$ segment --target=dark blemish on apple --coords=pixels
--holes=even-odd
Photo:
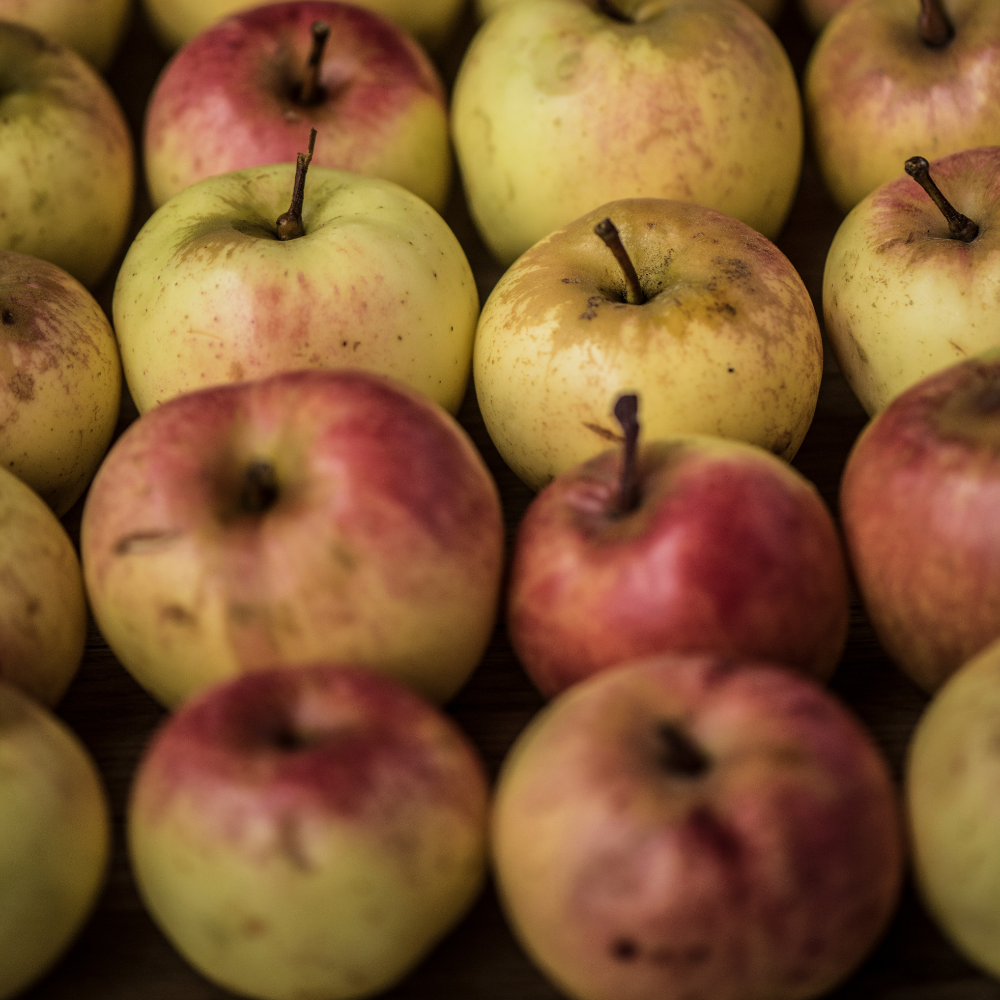
[[[567,283],[567,284],[571,283],[575,284],[580,283],[580,279],[576,277],[566,277],[561,279],[562,283]]]
[[[734,373],[735,371],[735,369],[731,366],[727,368],[727,372],[730,373]]]
[[[28,402],[34,400],[34,380],[32,374],[21,371],[12,374],[8,380],[8,387],[13,395],[18,399],[24,402]]]
[[[752,268],[742,259],[713,257],[713,263],[718,266],[723,275],[733,281],[745,281],[751,278],[753,274]]]
[[[131,533],[119,539],[113,547],[113,553],[117,556],[122,556],[136,554],[140,555],[159,552],[170,546],[183,534],[179,531],[157,530],[149,530]]]
[[[13,314],[9,309],[5,308],[0,315],[3,325],[10,325],[14,323],[14,318]]]
[[[583,426],[590,431],[596,434],[600,437],[611,442],[620,443],[625,439],[620,434],[593,423],[584,422]]]
[[[770,449],[775,456],[783,457],[788,451],[792,442],[792,431],[786,430],[772,443]]]
[[[711,308],[718,314],[733,317],[737,315],[737,310],[729,302],[723,302],[719,303],[714,303]]]
[[[612,957],[619,961],[634,961],[638,956],[638,946],[632,939],[626,938],[619,938],[612,942],[609,950]]]
[[[160,618],[166,622],[172,624],[190,626],[195,626],[197,623],[197,617],[182,606],[175,604],[170,604],[162,607],[160,611]]]
[[[597,308],[606,300],[600,296],[590,296],[587,301],[588,308],[584,313],[580,314],[579,319],[584,320],[593,320],[597,315]]]
[[[952,340],[948,340],[948,342],[958,353],[964,357],[967,356],[967,351],[958,344]]]

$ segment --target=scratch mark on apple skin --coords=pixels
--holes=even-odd
[[[172,546],[177,540],[183,536],[183,532],[167,529],[152,529],[132,532],[120,538],[113,546],[113,551],[116,556],[146,555],[159,553]]]
[[[584,422],[583,426],[605,440],[615,443],[620,443],[624,440],[622,435],[616,433],[597,424]]]

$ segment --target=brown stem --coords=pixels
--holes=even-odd
[[[636,394],[622,394],[615,402],[614,413],[624,433],[623,457],[616,513],[620,516],[628,514],[639,505],[639,493],[637,473],[637,445],[640,426],[637,418],[638,406],[638,398]]]
[[[256,460],[247,465],[239,499],[239,508],[242,513],[253,515],[265,513],[278,500],[279,490],[276,470],[271,462],[264,460]]]
[[[595,226],[594,233],[599,236],[613,253],[623,272],[626,284],[626,302],[633,304],[643,304],[646,300],[634,266],[621,240],[618,230],[609,218],[605,218]]]
[[[312,158],[317,133],[315,128],[311,127],[307,154],[298,153],[291,203],[289,210],[281,215],[276,221],[278,239],[284,241],[301,237],[305,232],[302,220],[302,213],[304,198],[304,185],[309,164]]]
[[[921,10],[918,25],[918,32],[924,43],[931,47],[939,48],[948,44],[955,35],[955,31],[943,8],[941,0],[921,0]]]
[[[300,90],[298,99],[300,104],[309,105],[320,103],[323,98],[323,91],[319,83],[319,75],[323,53],[330,31],[329,24],[318,20],[312,23],[312,45],[306,66],[305,75]]]
[[[661,760],[665,768],[671,773],[678,776],[695,778],[700,776],[708,770],[711,765],[711,760],[694,742],[681,726],[672,721],[666,721],[659,724],[658,731],[663,750]]]
[[[948,201],[930,176],[928,162],[924,157],[916,156],[907,160],[904,166],[905,170],[924,190],[943,214],[948,224],[951,237],[969,243],[978,236],[979,228],[976,223],[963,214],[958,212]]]

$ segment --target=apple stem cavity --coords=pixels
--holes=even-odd
[[[609,18],[622,23],[634,23],[631,18],[624,14],[612,0],[596,0],[596,8],[598,12]]]
[[[319,73],[323,54],[330,31],[329,25],[325,22],[318,20],[313,23],[311,28],[312,38],[312,44],[306,67],[305,76],[298,95],[298,102],[306,106],[318,104],[323,100],[323,89],[319,83]]]
[[[594,231],[604,242],[614,255],[624,275],[626,286],[626,302],[635,305],[644,303],[646,299],[641,287],[636,270],[621,240],[618,229],[609,218],[605,218],[595,226]]]
[[[302,211],[304,199],[304,187],[307,170],[312,158],[317,132],[315,128],[311,128],[307,154],[298,153],[291,203],[289,210],[281,215],[276,222],[278,239],[284,241],[302,237],[305,233],[302,217]]]
[[[625,516],[639,506],[639,492],[637,470],[637,448],[640,425],[637,418],[638,408],[638,398],[636,394],[624,394],[618,397],[614,407],[614,413],[624,433],[623,458],[616,511],[619,516]]]
[[[943,214],[947,222],[951,237],[967,243],[972,241],[979,235],[979,228],[976,223],[955,209],[948,201],[930,176],[929,163],[924,157],[916,156],[907,160],[904,166],[906,173],[920,185]]]
[[[277,501],[279,494],[277,474],[273,464],[266,460],[255,460],[247,466],[239,498],[239,509],[241,513],[249,515],[259,515],[267,512]]]
[[[955,31],[944,10],[940,0],[921,0],[921,8],[918,25],[918,32],[923,42],[931,48],[941,48],[948,44],[955,35]]]
[[[657,734],[661,742],[662,751],[661,763],[671,775],[684,778],[699,778],[711,767],[711,760],[694,742],[678,723],[671,721],[660,722],[657,728]]]

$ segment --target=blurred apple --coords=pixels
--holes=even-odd
[[[480,455],[459,425],[440,408],[395,382],[360,372],[291,372],[268,380],[186,394],[141,417],[119,438],[96,476],[83,511],[81,546],[87,588],[97,624],[120,661],[159,700],[171,706],[209,684],[266,666],[333,658],[389,673],[437,701],[450,699],[479,663],[495,624],[503,556],[503,524],[498,491]]]
[[[837,13],[851,1],[849,0],[797,0],[798,7],[810,30],[818,36],[833,17]]]
[[[747,5],[759,15],[771,23],[775,21],[778,14],[784,5],[784,0],[743,0]],[[518,0],[475,0],[475,7],[477,15],[480,21],[484,20],[500,9]]]
[[[541,0],[504,7],[481,27],[466,52],[453,90],[452,127],[457,156],[471,213],[487,247],[507,265],[540,239],[603,202],[632,197],[670,198],[699,203],[736,217],[772,238],[780,231],[797,188],[802,156],[802,110],[794,73],[783,46],[764,22],[739,0],[688,0],[642,5],[636,0],[593,5],[582,0]]]
[[[820,328],[809,294],[789,261],[773,244],[739,221],[691,204],[654,199],[629,199],[599,207],[536,244],[505,273],[483,305],[472,359],[477,395],[487,430],[507,464],[532,488],[539,489],[554,477],[604,450],[621,436],[611,414],[621,392],[637,392],[643,401],[644,425],[650,439],[690,432],[747,440],[789,460],[797,451],[811,422],[819,392],[823,364]],[[639,288],[630,298],[624,270],[594,229],[609,217],[635,270]]]
[[[490,838],[498,889],[513,929],[531,958],[573,1000],[640,1000],[698,998],[805,1000],[823,994],[848,976],[873,948],[894,914],[902,879],[904,850],[896,791],[883,758],[863,726],[815,682],[786,669],[724,658],[665,656],[618,666],[564,691],[528,725],[505,760],[496,790]]]
[[[0,918],[0,999],[7,1000],[23,992],[55,963],[76,936],[90,914],[104,881],[110,847],[110,823],[108,803],[96,768],[82,744],[67,727],[29,697],[0,680]]]
[[[176,713],[157,733],[135,773],[128,813],[128,844],[138,887],[151,913],[181,954],[208,978],[239,995],[276,1000],[316,997],[344,1000],[379,993],[404,977],[464,914],[479,893],[486,870],[487,779],[475,750],[455,724],[406,689],[366,671],[320,665],[291,672],[277,668],[220,685]]]
[[[144,136],[145,170],[154,207],[197,180],[242,168],[295,161],[310,124],[319,131],[314,164],[396,181],[442,212],[450,187],[451,164],[445,91],[434,65],[417,43],[403,30],[363,7],[323,0],[288,0],[257,7],[223,20],[192,39],[169,62],[158,80],[147,105]]]
[[[77,0],[0,0],[0,20],[22,24],[56,40],[75,51],[101,72],[108,69],[124,35],[132,10],[131,0],[91,0],[83,5]]]
[[[741,659],[764,659],[801,670],[823,680],[832,676],[847,638],[849,585],[839,536],[831,516],[816,488],[785,462],[755,446],[708,437],[689,437],[650,441],[638,449],[633,396],[616,403],[627,439],[624,449],[611,449],[554,479],[532,502],[518,528],[508,586],[506,629],[519,660],[541,691],[550,696],[589,676],[627,660],[656,653],[711,653]]]
[[[812,50],[803,80],[806,108],[821,174],[837,205],[846,212],[880,185],[900,175],[904,160],[918,152],[931,160],[974,147],[1000,144],[1000,5],[994,0],[857,0],[830,23]]]

